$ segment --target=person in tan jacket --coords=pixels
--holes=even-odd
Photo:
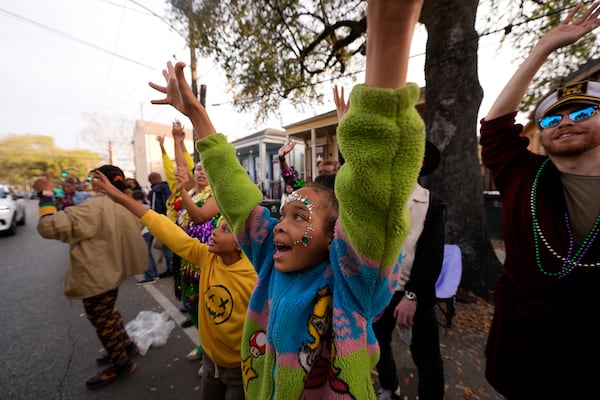
[[[108,367],[89,378],[86,382],[88,388],[93,389],[134,373],[137,367],[130,359],[139,353],[136,345],[129,337],[124,327],[123,319],[120,313],[115,307],[119,286],[127,277],[143,272],[147,269],[148,259],[146,245],[140,233],[141,225],[131,213],[100,192],[78,205],[67,208],[63,211],[57,211],[54,195],[54,184],[50,173],[46,173],[46,177],[36,180],[33,187],[39,191],[39,220],[37,228],[42,237],[61,241],[70,245],[70,254],[65,275],[64,292],[67,299],[81,299],[88,319],[94,328],[106,352],[97,359],[99,365],[108,364]],[[127,189],[123,172],[120,168],[110,165],[104,165],[97,169],[104,173],[115,187],[122,191]]]

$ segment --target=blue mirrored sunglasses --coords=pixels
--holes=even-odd
[[[579,122],[584,121],[592,117],[595,112],[600,106],[588,106],[573,111],[567,114],[571,121],[575,122]],[[561,114],[551,114],[546,116],[545,116],[539,120],[540,126],[545,129],[554,127],[558,125],[565,115]]]

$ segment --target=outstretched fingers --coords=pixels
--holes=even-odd
[[[336,106],[336,110],[338,118],[338,122],[349,110],[350,103],[349,98],[347,102],[346,100],[344,91],[344,87],[342,86],[340,91],[337,84],[333,88],[333,92],[334,102]]]
[[[569,25],[576,26],[581,29],[586,33],[589,32],[599,26],[600,26],[600,1],[597,1],[590,6],[579,18],[575,18],[578,13],[580,12],[584,5],[583,2],[579,4],[572,9],[567,16],[561,23],[562,26]]]
[[[583,23],[593,23],[598,24],[600,21],[598,18],[600,14],[600,1],[597,1],[591,5],[581,17],[579,21]],[[581,7],[584,4],[580,4]]]
[[[166,68],[162,70],[162,74],[166,82],[166,86],[159,85],[153,82],[149,82],[149,86],[159,92],[165,94],[165,98],[159,99],[151,100],[151,104],[165,104],[176,105],[173,99],[179,96],[178,92],[177,94],[173,92],[178,89],[177,85],[173,85],[174,81],[174,69],[172,63],[169,61]]]

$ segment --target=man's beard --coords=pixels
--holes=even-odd
[[[543,146],[547,154],[552,156],[559,157],[569,157],[578,156],[588,151],[600,146],[600,140],[594,135],[588,133],[584,141],[578,143],[562,145],[564,144],[557,144],[553,141],[547,144],[542,141],[542,146]]]

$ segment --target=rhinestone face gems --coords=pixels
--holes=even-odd
[[[289,195],[287,199],[286,204],[290,203],[292,201],[299,201],[303,203],[307,208],[309,215],[308,222],[303,235],[301,239],[294,242],[294,244],[302,245],[303,247],[307,247],[312,238],[311,232],[314,232],[314,229],[312,225],[312,220],[314,205],[308,197],[300,195],[297,191],[295,191]]]

